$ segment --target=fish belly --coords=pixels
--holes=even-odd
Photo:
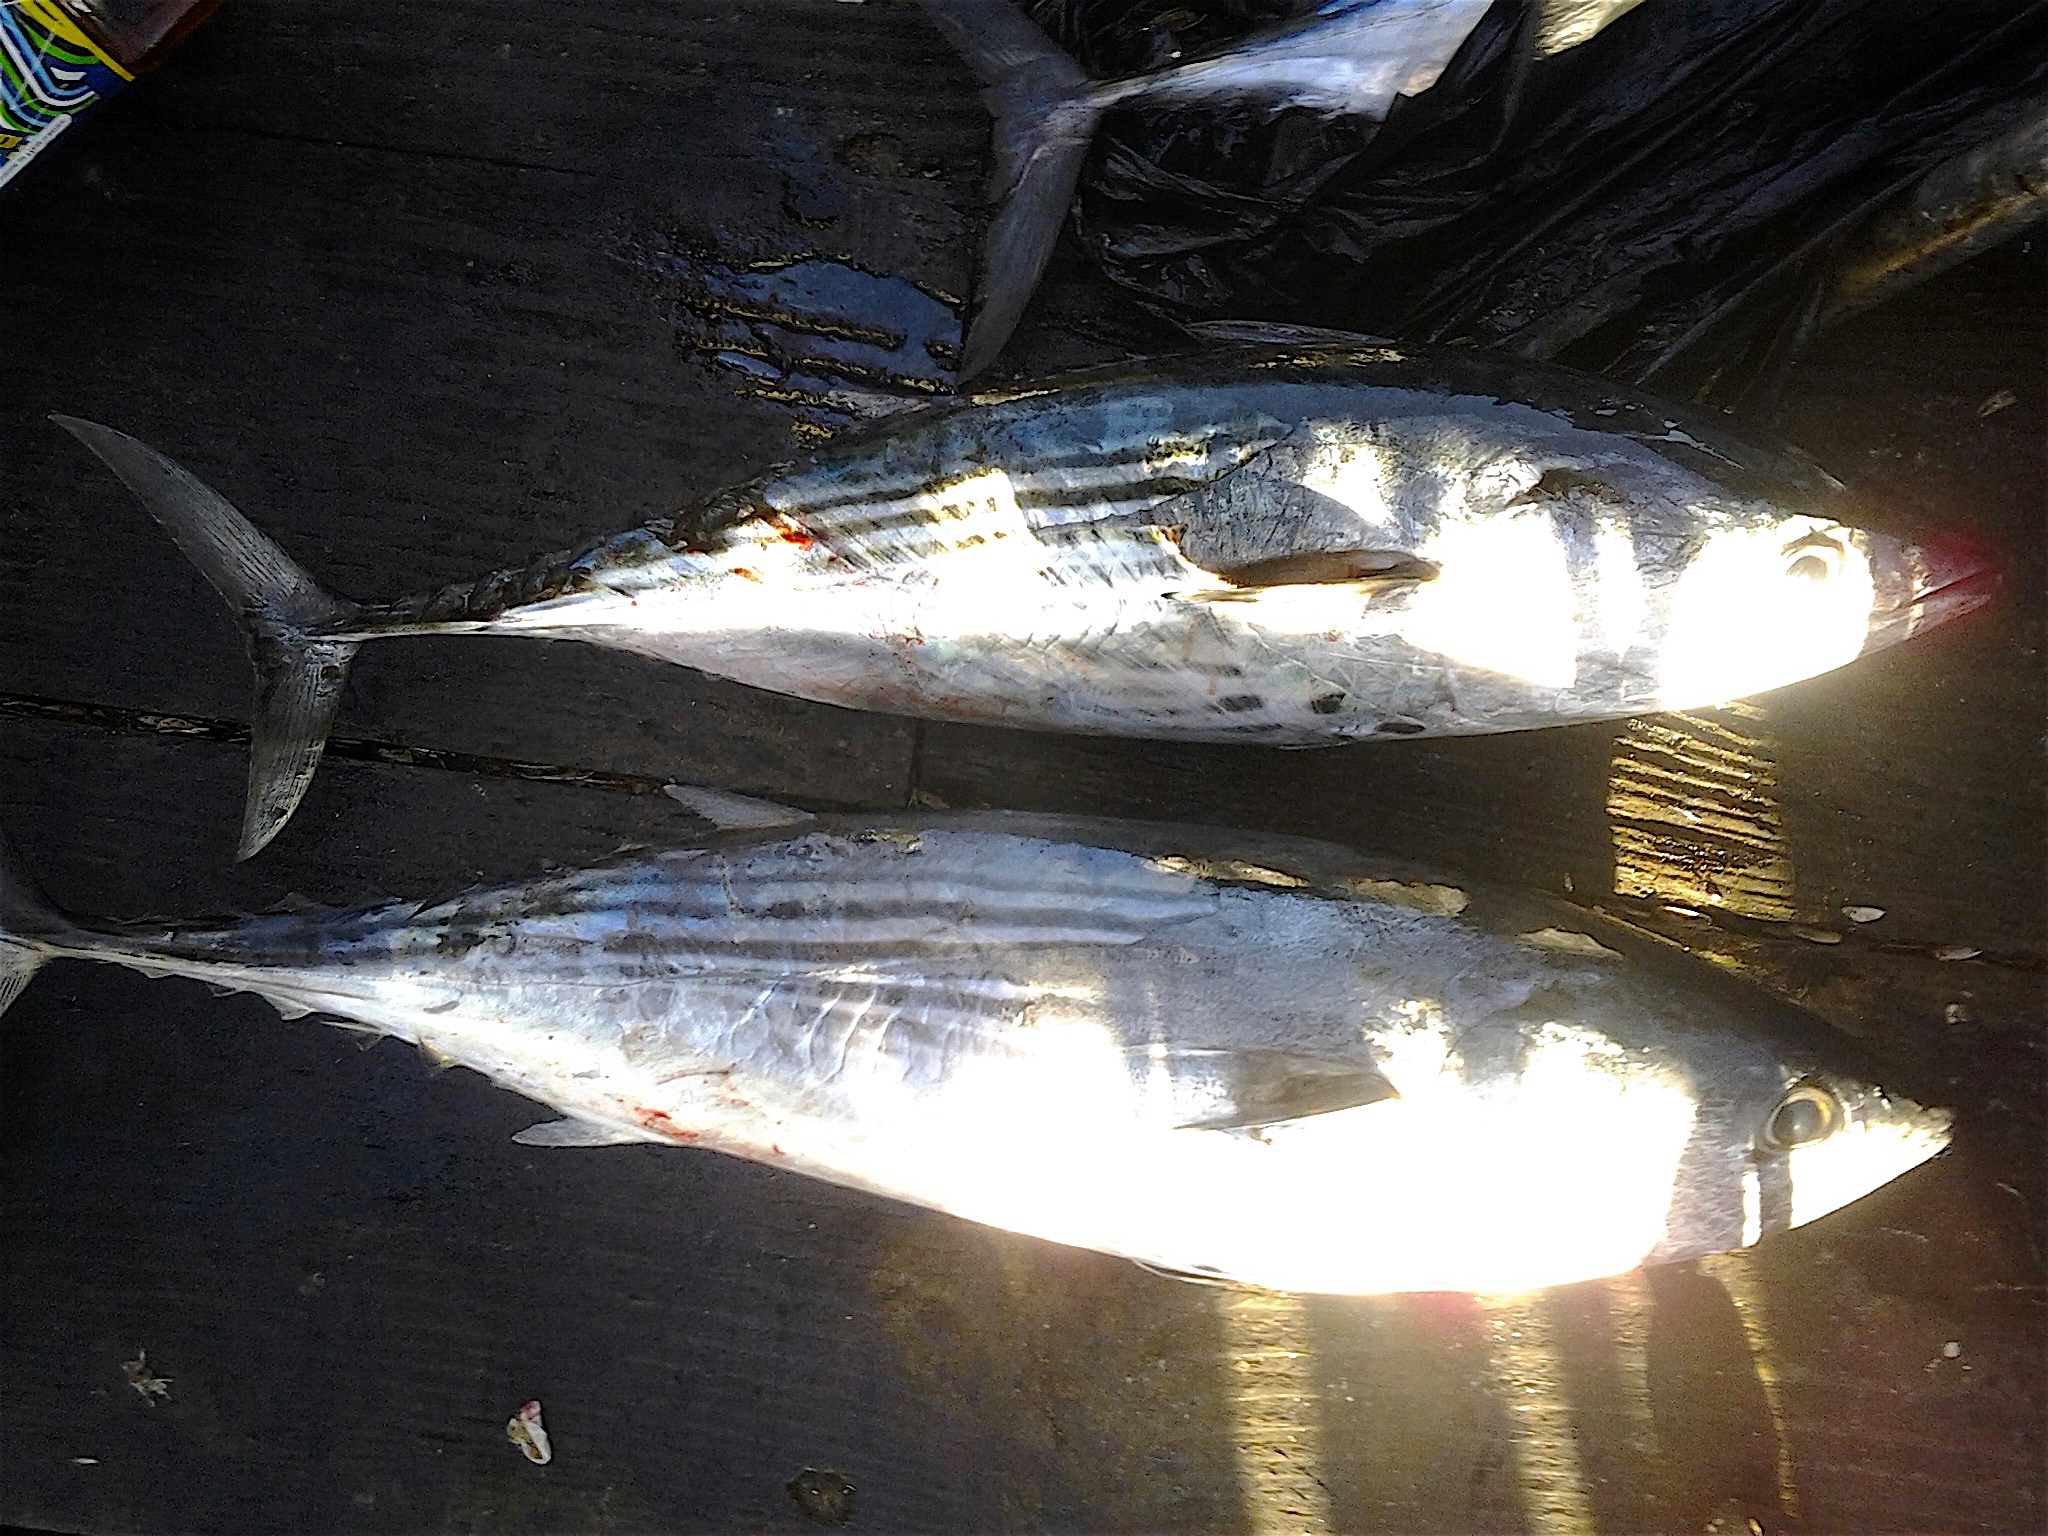
[[[938,719],[1094,734],[1309,747],[1380,736],[1458,734],[1526,728],[1624,713],[1641,705],[1572,690],[1577,657],[1526,676],[1521,662],[1484,654],[1472,664],[1407,636],[1410,614],[1376,615],[1356,593],[1306,587],[1213,606],[1180,598],[1214,580],[1196,570],[1081,589],[1021,572],[1005,584],[937,565],[916,575],[826,577],[778,588],[727,574],[592,601],[543,624],[516,614],[499,631],[578,638],[816,702]],[[1507,644],[1473,625],[1444,640],[1446,625],[1429,612],[1428,639],[1477,652]],[[1539,646],[1524,644],[1518,656],[1541,655]]]
[[[352,1012],[576,1119],[644,1140],[718,1151],[1014,1232],[1194,1273],[1301,1292],[1362,1293],[1437,1289],[1508,1291],[1611,1274],[1638,1264],[1660,1241],[1686,1125],[1675,1119],[1617,1161],[1607,1119],[1577,1135],[1538,1106],[1421,1082],[1400,1101],[1315,1116],[1246,1133],[1176,1127],[1141,1108],[1118,1027],[1062,968],[1054,978],[1018,984],[992,974],[892,988],[851,973],[830,982],[764,975],[455,989],[433,980],[379,988],[379,1002],[335,998],[324,1006]],[[1031,958],[1013,955],[1005,972],[1032,975]],[[300,984],[293,995],[319,1005],[318,988]]]

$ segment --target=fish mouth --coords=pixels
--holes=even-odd
[[[1879,1093],[1870,1104],[1859,1106],[1843,1129],[1819,1141],[1791,1148],[1788,1157],[1792,1226],[1804,1225],[1865,1197],[1944,1152],[1952,1142],[1955,1115],[1947,1109],[1925,1107],[1912,1100]]]
[[[1987,546],[1971,535],[1955,531],[1938,534],[1916,544],[1895,544],[1878,552],[1873,564],[1876,590],[1870,625],[1870,643],[1885,646],[1955,619],[1989,604],[2003,577]]]
[[[1928,1149],[1926,1156],[1930,1157],[1947,1148],[1952,1142],[1956,1119],[1955,1113],[1948,1108],[1923,1106],[1911,1101],[1894,1100],[1895,1111],[1903,1109],[1898,1119],[1906,1131]]]

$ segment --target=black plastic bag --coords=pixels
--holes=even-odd
[[[1384,124],[1301,112],[1116,110],[1091,153],[1078,199],[1080,236],[1114,281],[1178,318],[1255,317],[1553,357],[1667,391],[1730,403],[1770,380],[1810,333],[1830,274],[1873,212],[1942,161],[2013,128],[2048,103],[2048,2],[2024,0],[1647,0],[1580,45],[1545,55],[1536,42],[1544,20],[1537,0],[1498,0],[1433,89],[1398,101]],[[1305,8],[1268,0],[1040,0],[1031,13],[1096,76],[1144,71]]]

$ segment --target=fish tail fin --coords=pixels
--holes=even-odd
[[[0,1013],[4,1013],[24,989],[38,969],[55,952],[51,942],[70,932],[70,925],[35,884],[4,832],[0,832]]]
[[[995,210],[985,237],[976,289],[976,312],[965,339],[957,377],[966,381],[992,363],[1018,322],[1050,256],[1072,200],[1082,164],[1101,115],[1119,93],[1092,80],[1010,0],[922,0],[927,14],[983,82],[983,99],[994,119],[989,199]]]
[[[227,501],[173,461],[124,433],[76,418],[54,415],[51,419],[91,449],[137,496],[224,600],[242,626],[256,673],[248,796],[237,858],[248,859],[280,831],[310,784],[338,709],[347,670],[359,640],[330,638],[325,632],[344,627],[359,610],[322,590],[303,569]]]

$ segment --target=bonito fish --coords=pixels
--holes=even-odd
[[[1562,905],[1417,881],[1323,844],[1155,826],[987,814],[869,824],[811,819],[715,834],[701,846],[418,904],[253,918],[225,928],[87,927],[55,914],[19,871],[0,863],[0,1007],[50,958],[94,959],[259,994],[288,1014],[330,1013],[453,1059],[562,1113],[518,1138],[534,1146],[666,1141],[710,1148],[1004,1228],[1186,1272],[1305,1292],[1516,1291],[1742,1246],[1837,1209],[1932,1156],[1948,1142],[1949,1116],[1887,1092],[1831,1031],[1787,1004]]]
[[[1916,547],[1848,525],[1840,487],[1816,468],[1585,376],[1452,352],[1415,357],[1368,347],[1322,343],[1232,349],[909,410],[685,511],[594,545],[384,607],[333,598],[225,501],[160,454],[109,428],[59,417],[144,500],[244,623],[258,675],[244,857],[275,835],[310,780],[356,646],[388,635],[482,633],[591,641],[813,700],[936,718],[1105,734],[1306,746],[1367,738],[1511,730],[1707,704],[1810,677],[1981,603],[1990,575],[1977,555],[1948,541]]]
[[[1433,85],[1494,0],[1328,0],[1299,17],[1266,27],[1225,47],[1144,75],[1118,80],[1092,80],[1010,0],[922,0],[925,11],[979,77],[993,122],[989,200],[995,211],[984,240],[975,315],[964,345],[958,377],[968,380],[991,364],[1016,326],[1051,254],[1075,190],[1084,158],[1104,114],[1119,106],[1181,107],[1238,104],[1273,112],[1289,108],[1381,121],[1398,96],[1417,94]],[[1601,23],[1593,17],[1577,29],[1588,37]]]

